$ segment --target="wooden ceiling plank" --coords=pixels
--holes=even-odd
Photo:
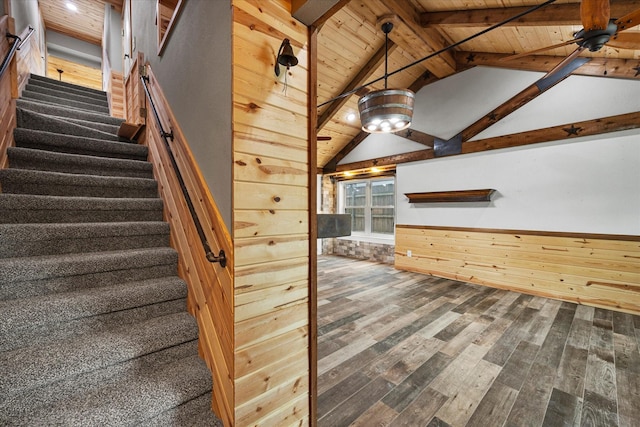
[[[514,147],[532,144],[562,140],[640,128],[640,111],[624,114],[562,125],[514,134],[485,139],[474,141],[467,141],[462,143],[462,154],[472,153],[497,149]]]
[[[340,93],[347,93],[353,91],[364,83],[384,61],[385,57],[385,46],[384,46],[376,52],[352,80],[344,87]],[[351,95],[348,95],[333,101],[326,109],[318,119],[318,126],[317,130],[319,131],[328,123],[338,110],[347,103]],[[388,51],[389,56],[396,49],[397,45],[390,41]]]
[[[420,14],[420,22],[423,27],[445,26],[474,27],[490,26],[512,17],[529,9],[529,7],[508,7],[504,8],[496,8],[427,12]],[[565,3],[563,4],[552,4],[524,16],[506,24],[506,26],[554,26],[581,25],[580,14],[580,3]],[[640,0],[619,0],[611,4],[611,17],[620,17],[640,7]]]
[[[537,55],[533,55],[514,60],[504,61],[503,59],[511,55],[485,52],[456,52],[457,68],[462,71],[477,66],[489,66],[494,67],[529,71],[548,72],[563,60],[565,56]],[[640,80],[640,60],[630,59],[593,58],[588,62],[573,72],[574,75],[578,75],[598,77],[618,78],[633,79]]]

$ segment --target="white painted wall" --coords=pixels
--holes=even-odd
[[[402,224],[620,234],[640,235],[640,129],[616,133],[452,157],[397,165],[397,223]],[[503,120],[478,135],[475,139],[508,134],[640,110],[640,81],[572,76]],[[416,109],[420,108],[421,121],[416,121],[416,129],[445,138],[454,135],[537,78],[539,73],[477,68],[426,87],[418,94]],[[403,193],[475,189],[492,188],[499,190],[491,203],[409,204]],[[499,78],[491,77],[494,72]]]

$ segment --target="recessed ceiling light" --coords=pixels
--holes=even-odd
[[[66,5],[67,8],[72,11],[77,12],[78,10],[77,6],[74,4],[70,2],[67,2]]]
[[[355,120],[356,118],[356,114],[352,112],[351,112],[347,114],[346,119],[347,121],[351,122]]]

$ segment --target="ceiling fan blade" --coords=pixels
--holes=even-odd
[[[582,0],[580,10],[581,21],[585,31],[598,30],[603,30],[607,28],[610,18],[610,4],[609,0]]]
[[[507,61],[520,58],[526,56],[546,51],[565,46],[579,42],[582,39],[573,39],[553,45],[521,53],[501,58],[500,61]]]
[[[618,19],[615,22],[618,28],[618,32],[626,30],[635,26],[640,25],[640,9],[637,9]]]
[[[547,79],[555,74],[562,69],[568,64],[570,63],[585,50],[585,47],[579,46],[578,48],[558,64],[544,76],[540,79]]]
[[[611,38],[609,42],[607,42],[607,46],[624,49],[640,50],[640,31],[634,31],[632,32],[618,33]]]

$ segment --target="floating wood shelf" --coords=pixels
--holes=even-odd
[[[409,203],[429,203],[452,202],[473,202],[490,201],[492,194],[497,190],[491,189],[479,189],[477,190],[447,191],[435,192],[409,193],[405,193],[405,196],[409,199]]]

